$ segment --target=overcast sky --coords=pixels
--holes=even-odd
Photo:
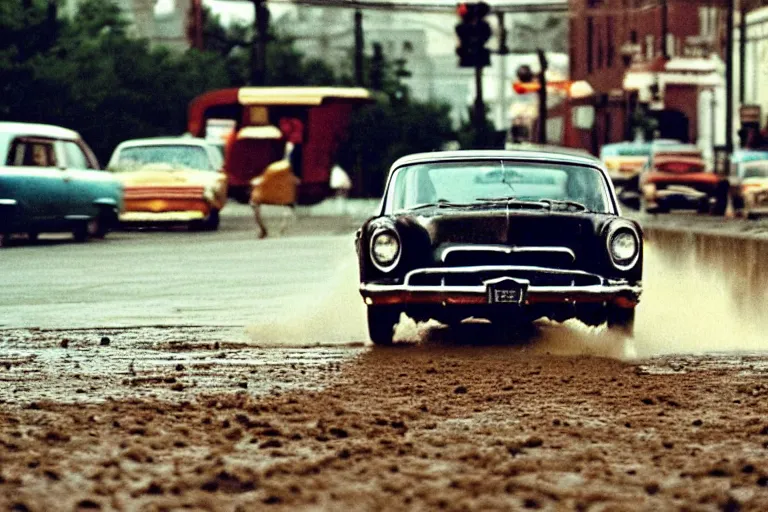
[[[209,6],[212,10],[220,15],[224,23],[236,20],[244,22],[250,22],[253,18],[253,5],[250,1],[236,0],[203,0],[205,5]],[[454,8],[460,0],[393,0],[400,4],[406,3],[425,4],[443,4],[448,8]],[[291,9],[291,6],[282,2],[278,3],[268,1],[269,8],[274,15],[278,16],[287,9]],[[512,0],[484,0],[490,5],[508,5],[515,2]],[[173,0],[158,0],[158,11],[162,6],[172,4]],[[527,3],[536,3],[538,0],[527,0]],[[549,0],[541,0],[544,4]]]

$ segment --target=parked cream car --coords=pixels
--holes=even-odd
[[[170,224],[183,223],[194,229],[217,230],[219,225],[219,213],[225,204],[227,195],[227,179],[223,171],[223,160],[220,151],[214,146],[202,139],[191,137],[131,139],[118,145],[107,166],[124,185],[124,211],[120,216],[120,222],[125,225]]]

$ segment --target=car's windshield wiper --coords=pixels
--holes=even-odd
[[[438,208],[445,207],[468,207],[475,206],[471,203],[455,203],[448,201],[444,199],[441,199],[432,203],[425,203],[417,205],[409,209],[415,210],[434,207]]]
[[[520,200],[513,197],[498,197],[494,198],[478,198],[475,200],[490,203],[497,203],[502,202],[509,206],[524,208],[543,209],[547,208],[551,209],[551,205],[541,202],[543,201]]]
[[[557,208],[561,208],[567,209],[571,208],[580,211],[589,211],[589,208],[585,205],[579,202],[570,200],[562,200],[542,199],[538,202],[549,204],[550,210],[554,210]]]
[[[499,197],[495,198],[477,198],[476,201],[495,202],[504,202],[510,206],[522,208],[531,208],[555,210],[564,210],[589,211],[588,207],[583,204],[576,201],[568,200],[555,200],[546,198],[535,200],[520,200],[513,197]]]

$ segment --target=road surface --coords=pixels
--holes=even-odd
[[[357,292],[352,237],[358,218],[304,216],[281,236],[259,241],[246,210],[234,208],[224,217],[220,233],[150,231],[116,233],[104,240],[77,246],[58,236],[2,251],[0,317],[0,509],[17,510],[311,510],[382,509],[509,510],[768,510],[768,360],[765,356],[766,273],[760,263],[765,247],[757,242],[737,243],[651,230],[647,244],[646,289],[634,341],[613,338],[601,330],[539,322],[529,333],[499,333],[486,324],[466,324],[455,330],[402,320],[393,349],[373,348],[365,340],[362,305]]]

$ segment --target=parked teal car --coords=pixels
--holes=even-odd
[[[13,234],[25,233],[33,241],[41,232],[71,232],[77,241],[85,241],[90,237],[103,237],[115,223],[122,206],[122,186],[112,174],[101,170],[93,153],[77,132],[57,126],[39,124],[0,122],[0,154],[2,158],[0,169],[0,246],[6,245]]]

